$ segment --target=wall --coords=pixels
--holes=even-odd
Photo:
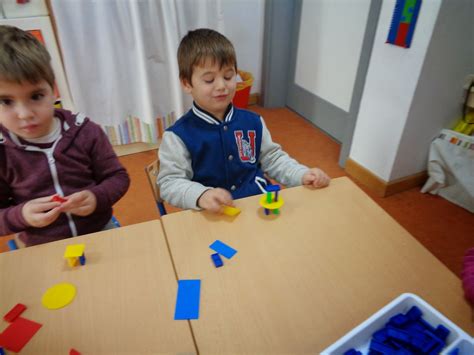
[[[352,148],[349,154],[351,159],[385,181],[389,181],[392,176],[392,171],[406,124],[415,91],[442,0],[423,1],[413,39],[411,48],[407,49],[385,43],[388,33],[394,7],[396,0],[384,0],[381,11],[365,85],[353,138]],[[405,158],[410,160],[410,155]]]
[[[415,93],[390,177],[391,180],[410,175],[426,169],[430,143],[442,128],[449,128],[460,115],[463,92],[462,88],[465,83],[467,74],[474,73],[474,2],[470,0],[445,1],[442,4]]]
[[[238,68],[250,72],[254,75],[255,80],[251,92],[261,93],[263,39],[264,17],[264,0],[225,0],[221,2],[224,22],[224,27],[223,32],[233,43],[237,54]]]
[[[367,20],[370,4],[370,0],[349,1],[345,0],[304,0],[302,6],[295,74],[295,83],[315,95],[337,106],[347,112],[349,111]],[[343,24],[340,19],[342,14],[346,14]]]

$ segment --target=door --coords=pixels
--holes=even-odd
[[[340,163],[343,167],[349,151],[360,102],[381,6],[381,0],[298,0],[295,4],[292,23],[293,29],[289,63],[288,86],[286,105],[307,119],[342,144]]]

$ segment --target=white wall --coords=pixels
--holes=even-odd
[[[448,1],[444,0],[441,6],[438,18],[414,96],[392,171],[390,181],[426,170],[430,144],[433,138],[438,135],[441,129],[451,127],[455,120],[460,117],[463,94],[463,86],[466,81],[467,74],[474,73],[474,2],[470,0],[464,0]]]
[[[385,181],[390,181],[395,160],[404,130],[414,94],[442,0],[423,1],[420,11],[411,47],[407,49],[385,43],[387,38],[395,2],[395,0],[385,0],[383,2],[368,71],[364,90],[353,138],[352,146],[349,157]],[[410,159],[410,155],[405,158]]]
[[[264,0],[223,0],[222,7],[224,26],[223,33],[231,40],[236,50],[239,69],[251,72],[254,77],[254,83],[251,90],[252,93],[261,93],[262,65],[263,42],[264,20]]]
[[[315,95],[337,106],[345,111],[349,111],[365,31],[370,5],[370,0],[303,0],[295,72],[295,83]]]

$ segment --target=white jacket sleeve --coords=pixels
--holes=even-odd
[[[176,134],[167,131],[163,135],[161,143],[158,152],[160,164],[160,170],[157,179],[157,183],[160,190],[161,197],[167,202],[177,207],[185,209],[200,209],[197,205],[197,201],[202,194],[212,187],[207,187],[199,183],[191,181],[193,177],[193,173],[190,154],[182,140]]]
[[[262,140],[260,156],[260,162],[262,170],[271,178],[288,187],[298,186],[302,184],[302,177],[309,168],[299,163],[282,150],[280,145],[272,141],[270,133],[262,117],[261,118],[262,126]]]

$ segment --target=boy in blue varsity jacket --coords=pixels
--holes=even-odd
[[[235,108],[232,103],[236,88],[237,63],[234,48],[230,41],[218,32],[208,29],[191,30],[182,40],[178,50],[178,59],[180,79],[185,92],[191,94],[194,100],[192,108],[164,133],[159,151],[160,169],[157,181],[163,199],[174,206],[187,209],[203,209],[218,213],[224,205],[234,205],[232,200],[262,193],[266,184],[264,173],[286,186],[311,185],[315,187],[326,187],[329,183],[330,179],[322,170],[301,165],[282,150],[280,145],[273,142],[262,117],[252,112]]]

